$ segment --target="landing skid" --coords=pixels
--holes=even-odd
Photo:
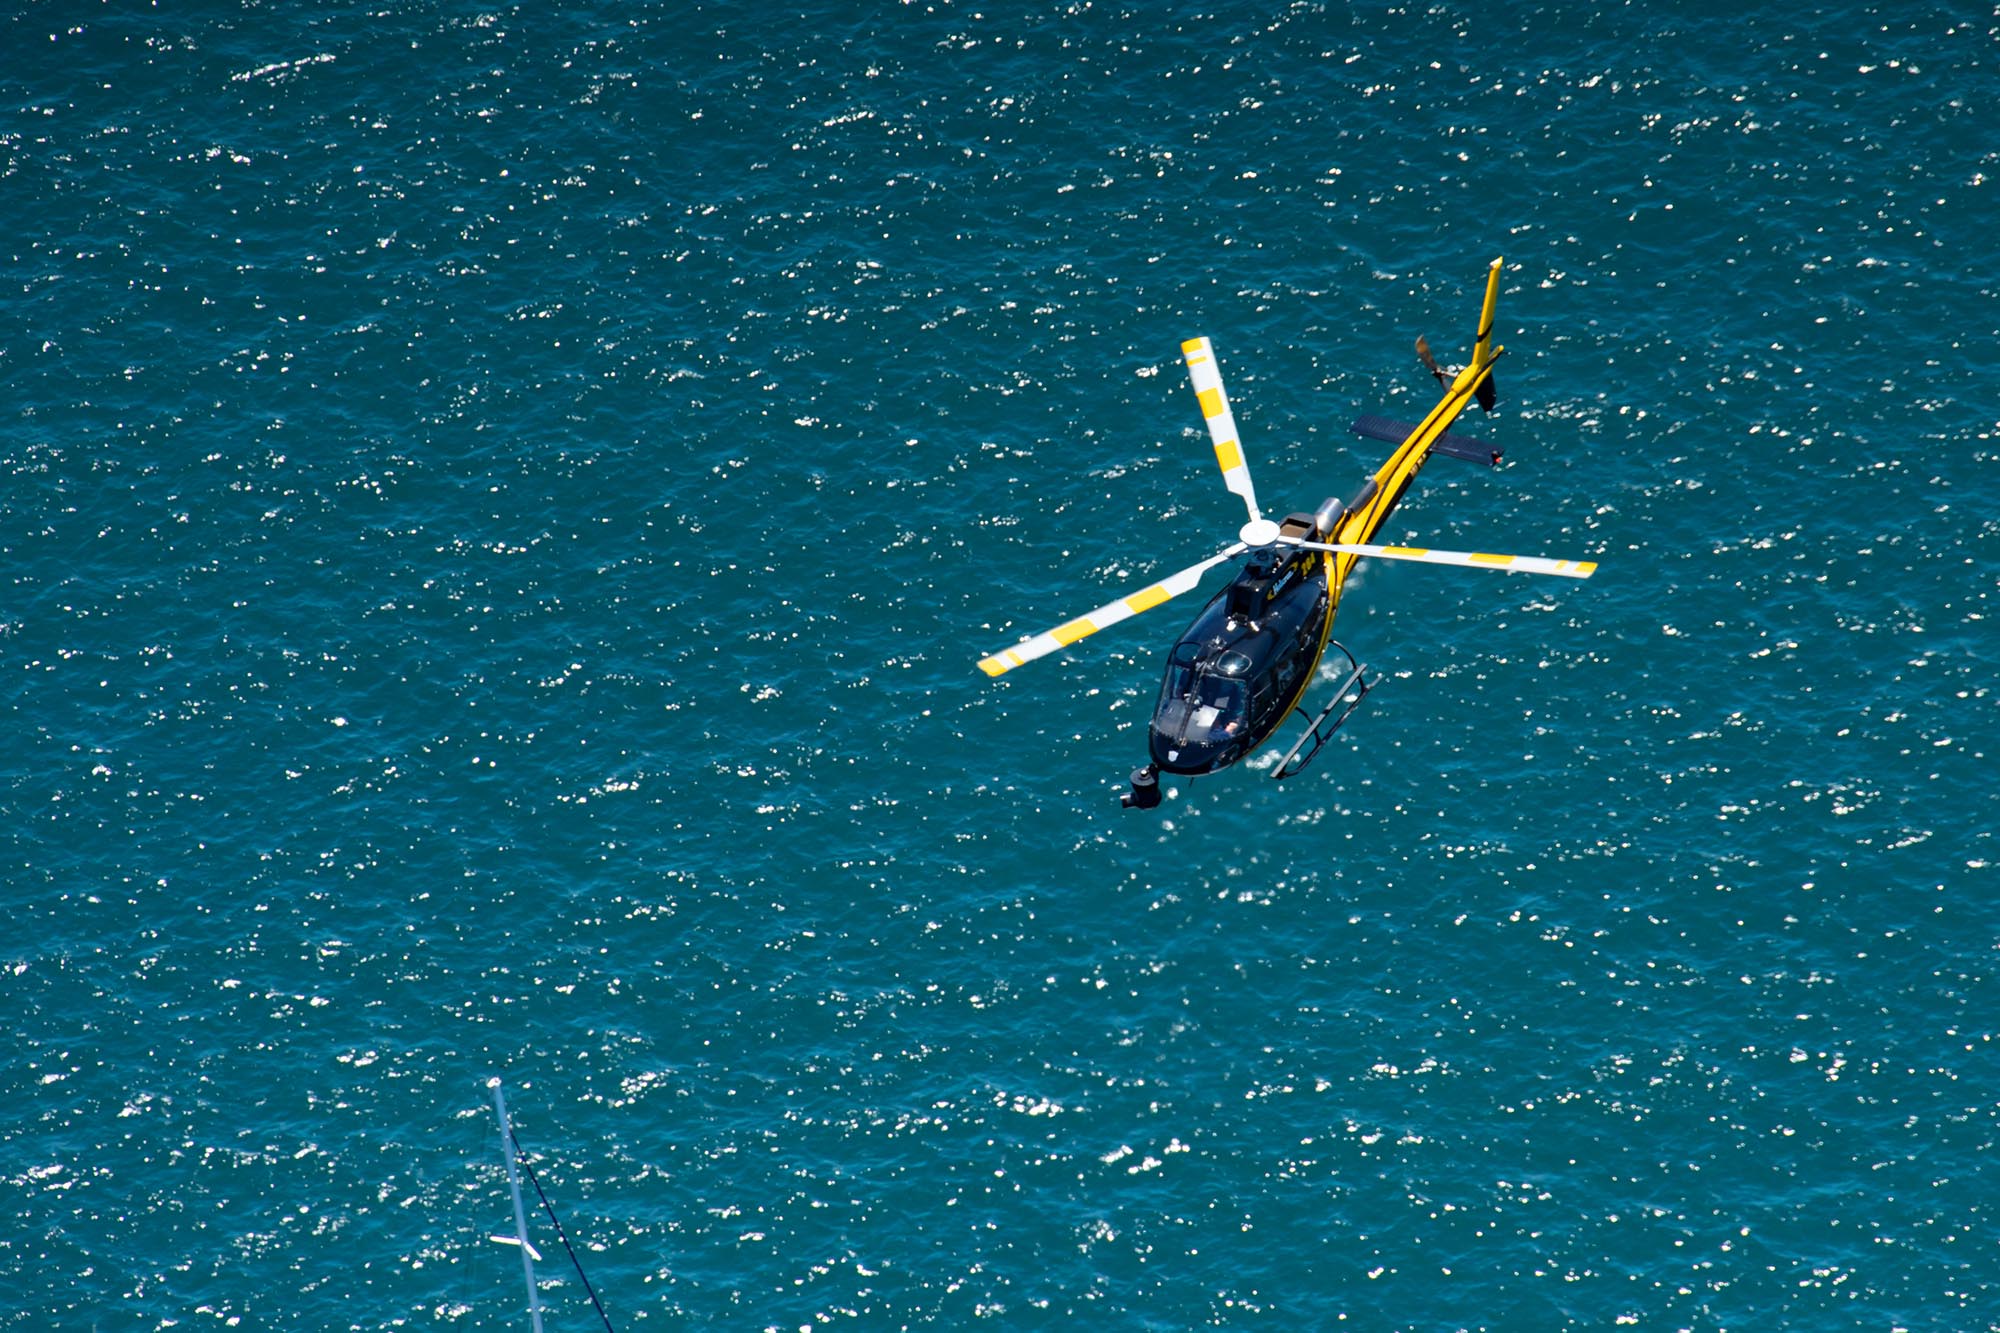
[[[1317,716],[1309,720],[1308,729],[1270,774],[1272,779],[1280,781],[1296,776],[1308,768],[1319,752],[1357,708],[1379,679],[1371,681],[1365,677],[1366,667],[1337,641],[1329,641],[1331,647],[1339,649],[1350,665],[1350,671],[1343,679],[1329,704]],[[1303,710],[1295,707],[1293,711],[1305,719]]]

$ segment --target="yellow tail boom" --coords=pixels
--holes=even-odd
[[[1364,498],[1340,519],[1333,539],[1336,544],[1365,544],[1376,532],[1437,444],[1476,394],[1486,403],[1492,402],[1491,366],[1505,350],[1491,342],[1503,263],[1499,258],[1490,264],[1471,363],[1453,377],[1437,404],[1378,469],[1363,493]],[[1332,571],[1336,588],[1356,557],[1348,554],[1335,557],[1338,568]]]

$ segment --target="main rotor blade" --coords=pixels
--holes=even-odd
[[[1554,575],[1586,580],[1594,574],[1598,564],[1592,562],[1553,558],[1484,553],[1473,553],[1389,545],[1343,544],[1318,543],[1294,538],[1280,538],[1287,544],[1324,551],[1407,561]]]
[[[1259,521],[1262,517],[1210,341],[1205,336],[1183,342],[1182,351],[1207,424],[1227,488],[1245,501],[1250,522]]]
[[[1071,621],[983,659],[977,665],[990,676],[998,676],[1015,667],[1044,656],[1096,632],[1138,614],[1194,588],[1207,571],[1238,556],[1249,548],[1238,542],[1211,558],[1182,570],[1142,590],[1116,600]]]

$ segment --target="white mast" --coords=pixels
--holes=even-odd
[[[512,1237],[494,1236],[493,1240],[519,1245],[521,1252],[533,1333],[543,1333],[541,1310],[533,1267],[535,1253],[528,1239],[523,1201],[520,1189],[513,1137],[499,1077],[493,1077],[489,1082],[494,1098],[499,1124],[516,1225],[516,1235]]]

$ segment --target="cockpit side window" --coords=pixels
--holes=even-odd
[[[1192,690],[1194,681],[1194,667],[1199,658],[1199,649],[1195,643],[1184,640],[1175,645],[1170,655],[1162,692],[1162,700],[1186,698]]]

